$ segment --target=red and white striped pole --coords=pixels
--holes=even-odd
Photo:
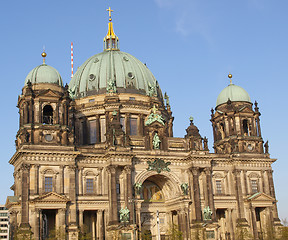
[[[71,79],[73,76],[73,42],[71,42]]]

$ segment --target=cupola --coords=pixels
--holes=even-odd
[[[29,81],[32,84],[40,84],[45,83],[56,84],[60,86],[64,86],[63,85],[62,79],[58,71],[54,68],[46,64],[46,63],[45,59],[47,55],[44,50],[42,54],[41,54],[43,58],[43,63],[30,71],[25,80],[25,87]]]

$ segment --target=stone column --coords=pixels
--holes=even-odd
[[[92,239],[95,240],[96,238],[96,212],[93,211],[92,216]]]
[[[29,183],[29,179],[30,165],[28,164],[22,164],[21,168],[22,176],[22,180],[21,178],[22,183],[21,196],[21,222],[20,227],[26,227],[30,226],[29,223]]]
[[[193,190],[194,194],[193,194],[195,205],[195,211],[196,221],[201,221],[202,217],[201,207],[200,200],[200,196],[199,179],[199,168],[197,167],[193,167],[191,171],[192,171],[193,179]]]
[[[143,136],[144,134],[144,118],[143,114],[141,114],[139,115],[139,119],[138,132],[139,136]]]
[[[102,172],[103,168],[99,167],[98,170],[99,176],[98,174],[98,179],[97,194],[99,195],[103,195],[102,190]]]
[[[16,230],[18,225],[17,222],[17,214],[18,212],[14,210],[10,210],[12,211],[9,211],[10,221],[9,219],[10,224],[9,235],[10,238],[8,239],[15,239],[13,238],[14,236],[15,230]]]
[[[32,209],[33,221],[33,226],[34,224],[33,231],[34,235],[33,235],[35,240],[39,240],[40,238],[40,218],[41,210],[39,209],[34,209],[33,211]]]
[[[246,170],[242,170],[244,183],[244,195],[248,195],[248,191],[247,176],[247,171]]]
[[[60,176],[59,174],[60,182],[60,194],[64,194],[64,170],[65,166],[61,165],[60,168]]]
[[[102,240],[103,240],[103,210],[97,210],[97,239]]]
[[[277,198],[275,196],[275,192],[273,178],[273,172],[270,168],[267,172],[269,185],[270,190],[270,194],[273,198]],[[273,212],[274,220],[280,221],[278,215],[278,213],[276,201],[273,204]]]
[[[208,200],[208,204],[213,214],[212,215],[212,220],[215,221],[216,219],[216,213],[214,203],[213,192],[212,185],[211,168],[205,168],[206,181],[207,185]]]
[[[65,229],[66,225],[66,209],[64,208],[60,208],[62,209],[58,209],[58,213],[59,227],[63,228],[63,230]]]
[[[84,215],[84,210],[80,209],[79,209],[78,213],[79,211],[78,219],[79,217],[78,221],[79,219],[79,227],[81,230],[82,232],[84,229],[84,217],[83,219]]]
[[[79,169],[79,175],[78,179],[79,191],[79,195],[83,195],[84,194],[83,187],[83,183],[84,185],[83,180],[83,167],[82,167],[80,168]]]
[[[70,205],[70,215],[69,224],[75,224],[75,226],[77,221],[76,218],[77,215],[76,210],[76,183],[75,185],[76,177],[76,166],[72,165],[70,166],[69,167],[69,197],[71,202]]]
[[[209,205],[208,194],[208,188],[207,181],[207,177],[205,173],[205,170],[201,173],[202,177],[202,184],[204,196],[205,207]]]
[[[110,166],[107,168],[109,175],[109,186],[108,184],[109,190],[109,222],[112,223],[117,223],[118,221],[118,210],[117,201],[116,182],[116,166]]]
[[[126,191],[127,197],[127,202],[126,206],[127,206],[130,212],[130,222],[134,221],[133,220],[133,216],[134,212],[133,213],[133,208],[132,204],[134,204],[134,201],[132,201],[133,196],[132,195],[132,184],[131,173],[132,167],[130,166],[125,166],[124,168],[126,175],[126,179],[127,193]],[[126,201],[126,195],[125,197],[125,203]],[[129,204],[129,200],[131,200],[130,202]]]
[[[99,115],[96,115],[96,142],[99,143],[101,142],[100,135],[100,120]]]
[[[34,183],[34,194],[39,195],[39,166],[40,166],[39,164],[35,164],[34,167],[34,178],[35,176]]]
[[[229,207],[226,211],[227,211],[227,218],[228,232],[230,233],[231,237],[231,239],[234,239],[234,231],[232,221],[233,223],[232,215],[232,211]]]
[[[238,218],[242,219],[243,217],[244,219],[244,207],[243,196],[241,187],[240,174],[240,170],[236,169],[235,169],[233,173],[234,173],[235,181],[235,192],[237,203],[238,214]]]
[[[258,240],[258,234],[256,220],[256,216],[255,207],[253,207],[250,205],[251,214],[252,220],[253,234],[256,240],[257,238]]]

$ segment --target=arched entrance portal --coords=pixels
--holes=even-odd
[[[174,224],[178,225],[179,213],[183,207],[183,202],[179,201],[181,197],[181,192],[177,183],[170,178],[166,175],[159,174],[155,174],[145,179],[142,184],[141,200],[140,215],[140,228],[141,234],[147,236],[151,236],[151,239],[157,239],[158,230],[157,219],[157,211],[159,211],[159,227],[161,239],[166,239],[165,237],[168,235],[170,227]]]

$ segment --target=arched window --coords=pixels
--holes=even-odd
[[[43,124],[53,124],[53,107],[52,109],[51,105],[46,105],[45,107],[44,105],[43,112]]]
[[[248,124],[248,120],[246,119],[244,119],[243,122],[243,132],[245,136],[250,136],[250,133]]]

